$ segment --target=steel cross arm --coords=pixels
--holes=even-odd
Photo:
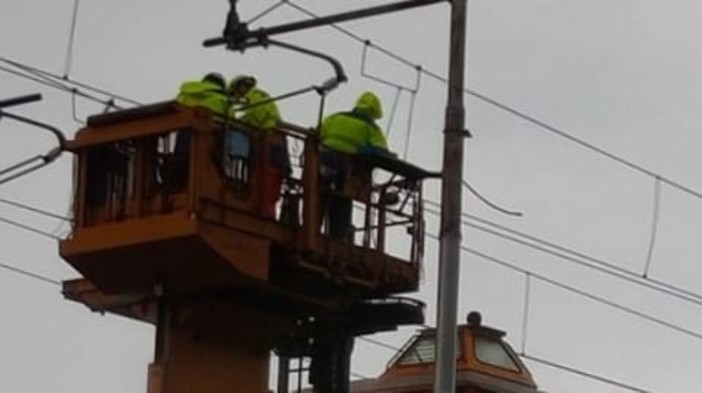
[[[236,40],[235,45],[243,43],[252,38],[262,40],[270,36],[280,34],[342,22],[398,11],[450,1],[451,0],[408,0],[400,2],[337,14],[286,24],[268,28],[262,28],[255,31],[248,31],[244,29],[239,37],[220,37],[208,39],[203,42],[204,47],[209,47],[227,44],[230,39]]]
[[[0,109],[12,106],[20,105],[29,103],[41,100],[42,98],[41,94],[36,93],[38,94],[34,94],[17,97],[0,101]]]
[[[51,132],[55,136],[58,141],[58,148],[51,151],[53,152],[48,156],[57,155],[62,151],[63,151],[66,145],[66,139],[62,131],[55,127],[41,122],[36,121],[32,119],[10,113],[0,110],[0,118],[5,117],[37,127],[45,130]]]

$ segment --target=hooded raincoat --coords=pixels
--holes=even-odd
[[[331,150],[348,154],[357,154],[367,148],[387,150],[388,148],[386,139],[381,129],[375,121],[382,117],[382,106],[378,97],[369,91],[359,97],[353,110],[349,112],[342,112],[333,114],[324,119],[320,132],[321,142],[323,146]]]
[[[226,116],[228,109],[228,100],[224,92],[222,87],[214,83],[207,81],[192,81],[181,84],[176,100],[177,102],[185,106],[194,107],[203,107],[208,109],[214,113],[219,115]]]

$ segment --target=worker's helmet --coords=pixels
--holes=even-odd
[[[254,87],[258,81],[252,76],[248,75],[239,75],[234,77],[229,84],[228,89],[230,93],[234,92],[238,87],[242,85],[246,86],[250,88]]]
[[[223,89],[225,89],[226,85],[226,81],[224,77],[221,73],[214,72],[210,72],[203,77],[202,81],[205,82],[209,82],[214,84]]]
[[[376,120],[382,118],[383,114],[382,104],[380,100],[374,93],[370,92],[364,92],[357,100],[355,105],[355,109],[364,112],[372,118]]]

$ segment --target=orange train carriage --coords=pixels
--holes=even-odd
[[[458,346],[456,366],[456,392],[461,393],[538,393],[536,384],[527,368],[508,343],[504,340],[505,332],[481,324],[481,316],[473,311],[468,317],[468,323],[458,326]],[[433,389],[435,363],[434,358],[436,343],[436,329],[424,329],[408,341],[389,362],[386,371],[377,378],[356,380],[350,384],[351,393],[431,393]]]

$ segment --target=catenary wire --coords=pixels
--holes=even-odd
[[[649,315],[629,307],[624,306],[604,298],[562,283],[531,271],[517,266],[514,264],[465,246],[461,246],[461,250],[465,252],[479,257],[489,262],[523,274],[529,274],[533,278],[578,295],[601,304],[609,306],[618,310],[670,329],[696,339],[702,340],[702,333],[696,332],[678,325]],[[427,234],[430,239],[438,240],[438,236]]]
[[[89,91],[93,93],[109,97],[136,106],[141,106],[142,103],[124,96],[118,95],[92,85],[68,78],[64,78],[58,75],[21,62],[10,59],[6,57],[0,56],[0,62],[4,63],[44,79],[51,83],[53,88],[59,88],[67,92],[71,92],[73,88],[65,84],[68,83],[81,89]],[[91,99],[103,104],[105,104],[109,101],[99,99],[78,89],[77,94],[84,98]]]
[[[551,125],[535,117],[525,113],[486,95],[468,88],[464,88],[465,93],[485,103],[489,104],[537,126],[574,143],[581,147],[606,157],[630,169],[651,177],[658,177],[666,184],[700,199],[702,199],[702,193],[695,190],[676,181],[658,174],[620,156],[609,152],[592,144],[571,135],[567,132]],[[422,67],[389,50],[375,44],[372,44],[376,49],[391,58],[401,63],[411,67]],[[368,40],[346,29],[333,24],[332,27],[362,44]],[[448,84],[448,79],[432,71],[425,68],[421,68],[421,72],[430,77],[445,84]],[[305,8],[288,0],[286,4],[314,18],[319,18],[319,16]]]
[[[0,262],[0,268],[13,272],[17,274],[44,282],[60,286],[61,282],[36,273],[7,264]]]
[[[34,233],[54,240],[63,240],[62,238],[53,234],[33,227],[29,225],[25,224],[12,220],[6,218],[0,217],[0,222]]]
[[[29,211],[52,218],[72,223],[73,219],[69,217],[60,215],[49,211],[31,206],[30,205],[14,201],[2,198],[0,198],[0,203],[1,203]]]
[[[462,217],[471,219],[528,240],[534,243],[491,229],[462,220],[463,224],[479,231],[490,234],[515,243],[532,248],[580,265],[621,279],[677,298],[702,307],[702,296],[696,293],[660,280],[645,277],[635,272],[620,267],[615,264],[574,250],[536,237],[481,218],[467,213],[462,213]],[[440,212],[424,208],[428,213],[438,216]],[[438,203],[424,199],[425,203],[439,207]]]
[[[521,357],[530,361],[554,368],[594,380],[631,391],[641,393],[654,393],[650,390],[645,390],[626,383],[603,377],[593,373],[584,371],[560,364],[527,354],[522,354]]]

